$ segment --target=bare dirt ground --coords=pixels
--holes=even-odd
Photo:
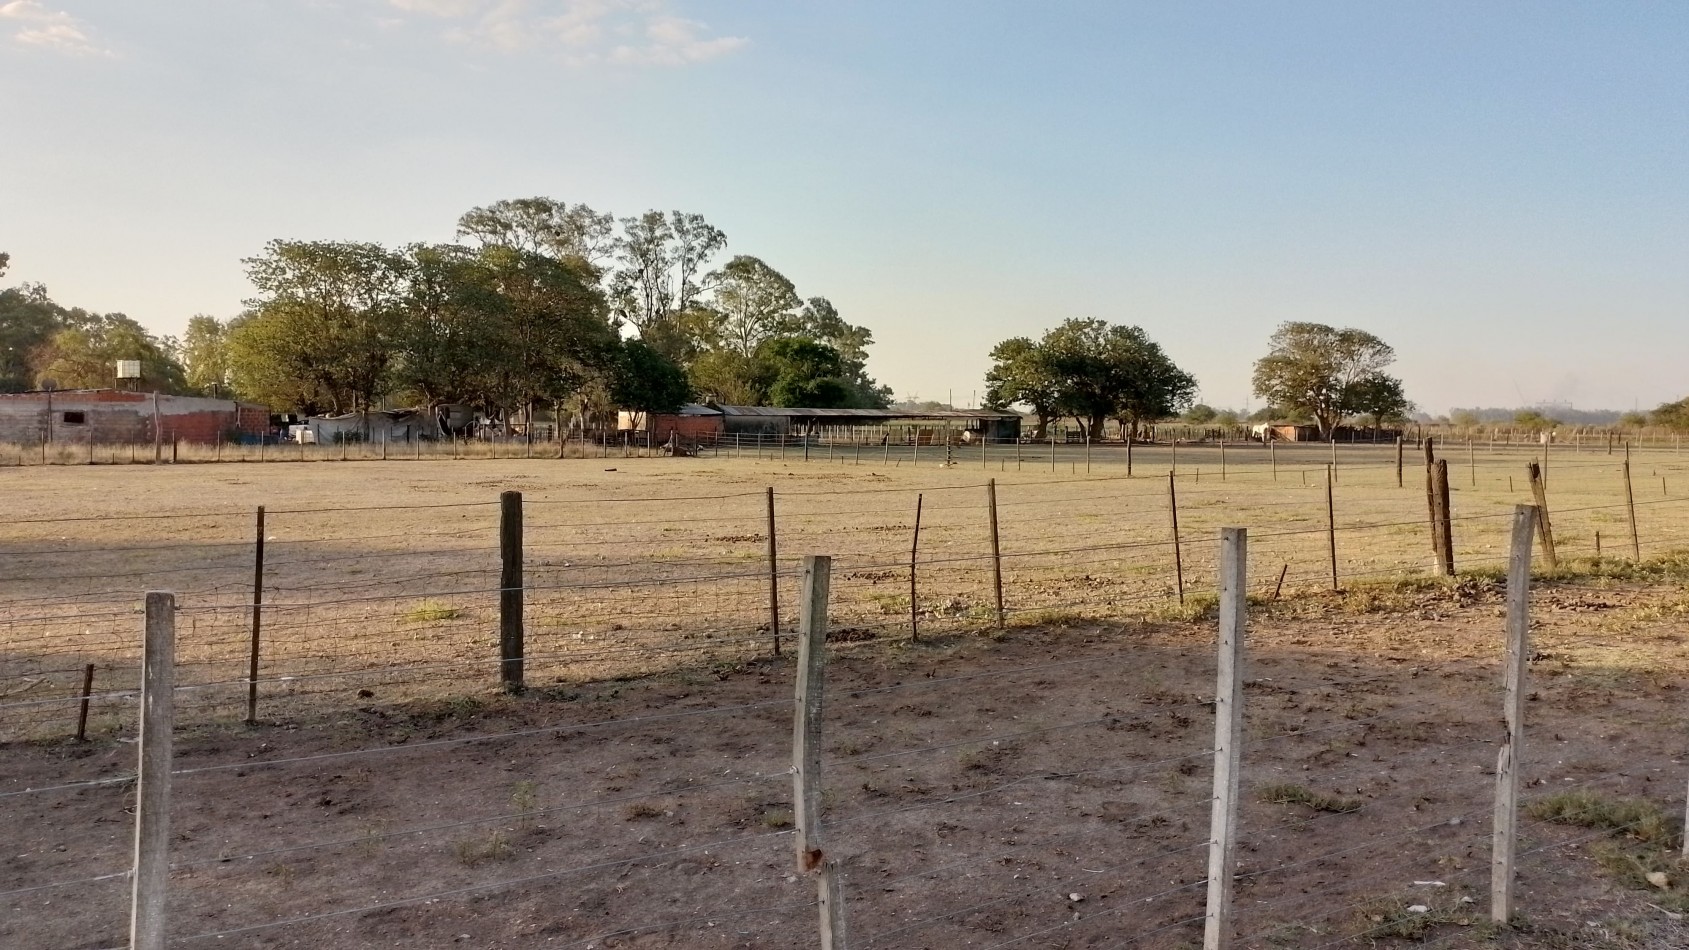
[[[790,855],[790,664],[762,661],[506,698],[487,693],[399,708],[373,706],[256,726],[204,726],[181,736],[174,821],[173,944],[267,947],[789,947],[814,945],[813,884]],[[1207,624],[1078,625],[906,644],[839,644],[828,678],[825,826],[843,868],[851,947],[1186,947],[1199,945],[1210,777],[1212,636]],[[1521,925],[1501,932],[1486,928],[1491,769],[1499,733],[1497,593],[1477,585],[1455,593],[1419,593],[1399,612],[1259,617],[1252,632],[1238,933],[1242,947],[1386,946],[1439,939],[1445,946],[1656,948],[1688,946],[1679,887],[1631,889],[1593,856],[1621,836],[1531,820],[1521,841]],[[1541,592],[1526,763],[1531,798],[1576,786],[1683,810],[1682,622],[1650,618],[1675,592],[1614,589]],[[132,744],[108,739],[9,745],[0,758],[0,807],[12,832],[0,869],[0,945],[98,948],[122,943],[127,891],[122,878],[22,893],[16,890],[122,870],[130,830],[127,784],[16,794],[25,787],[119,776],[131,768]],[[1267,801],[1284,784],[1348,802],[1339,810]]]
[[[1087,476],[1071,449],[1055,474],[988,457],[999,484],[1010,631],[993,634],[982,470],[744,460],[582,460],[0,469],[8,510],[0,522],[0,758],[0,946],[100,948],[124,942],[132,797],[134,656],[142,589],[177,589],[184,660],[171,901],[173,944],[275,947],[812,947],[815,888],[791,857],[791,664],[768,657],[765,485],[779,492],[783,628],[793,623],[796,553],[834,553],[836,653],[829,673],[824,817],[830,849],[842,859],[850,947],[1186,947],[1199,945],[1212,758],[1213,628],[1200,615],[1220,523],[1251,527],[1251,586],[1265,597],[1286,564],[1284,599],[1259,605],[1252,626],[1237,946],[1685,947],[1688,870],[1672,860],[1686,780],[1682,689],[1689,603],[1670,557],[1651,573],[1587,565],[1540,587],[1525,768],[1529,801],[1571,790],[1650,801],[1668,816],[1666,835],[1637,835],[1642,822],[1525,823],[1519,925],[1487,928],[1490,808],[1499,725],[1500,598],[1493,576],[1514,458],[1496,459],[1462,490],[1461,583],[1386,581],[1424,564],[1423,496],[1397,484],[1388,454],[1349,455],[1336,494],[1344,595],[1327,594],[1324,471],[1317,454],[1240,461],[1217,483],[1213,458],[1179,450],[1190,607],[1176,608],[1164,477],[1124,479],[1114,458]],[[496,493],[514,487],[527,496],[530,690],[515,698],[496,693]],[[1568,559],[1626,546],[1605,457],[1555,468],[1556,527]],[[258,726],[239,725],[251,586],[253,509],[269,506],[266,650]],[[1667,484],[1643,512],[1644,556],[1667,557],[1683,530]],[[908,643],[907,561],[915,494],[923,495],[919,643]],[[99,667],[90,743],[68,739],[83,663]],[[1140,449],[1140,467],[1171,462]]]

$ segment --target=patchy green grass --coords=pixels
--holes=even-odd
[[[1527,804],[1526,813],[1538,820],[1610,832],[1612,839],[1594,843],[1590,853],[1596,864],[1621,885],[1633,890],[1650,892],[1652,901],[1677,914],[1689,911],[1689,862],[1680,857],[1681,829],[1652,801],[1607,796],[1590,790],[1572,790],[1551,795]]]
[[[404,615],[407,622],[419,624],[443,622],[460,618],[464,615],[464,610],[433,600],[426,600],[414,607]]]
[[[1362,800],[1318,794],[1304,786],[1293,784],[1276,784],[1262,788],[1257,794],[1258,800],[1270,804],[1303,805],[1316,811],[1341,814],[1359,811],[1363,804]]]

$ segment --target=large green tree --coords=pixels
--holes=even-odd
[[[190,319],[180,343],[179,351],[187,385],[190,390],[204,395],[221,397],[228,394],[229,363],[227,342],[228,326],[210,315],[198,314]]]
[[[584,204],[569,205],[566,201],[545,197],[502,200],[469,210],[459,218],[457,229],[459,236],[470,237],[485,245],[505,246],[522,252],[546,256],[562,261],[573,259],[588,264],[597,272],[615,251],[613,215],[596,211]]]
[[[36,369],[47,345],[59,331],[66,327],[66,311],[51,300],[45,287],[39,284],[26,284],[0,290],[0,392],[13,393],[29,391],[35,387]]]
[[[622,341],[611,379],[610,397],[618,407],[636,412],[653,413],[668,413],[677,411],[692,398],[693,392],[685,371],[642,340],[632,339]]]
[[[1350,386],[1344,407],[1346,412],[1368,417],[1375,429],[1389,423],[1403,422],[1414,409],[1414,404],[1407,399],[1401,380],[1383,373],[1375,372],[1362,377]]]
[[[36,385],[41,388],[74,389],[112,388],[116,381],[116,363],[121,360],[135,360],[141,363],[141,386],[150,391],[181,393],[188,390],[181,364],[177,361],[170,341],[156,337],[135,321],[123,314],[92,314],[74,309],[66,313],[67,326],[54,334],[37,356]]]
[[[633,327],[641,337],[662,349],[677,337],[666,329],[678,314],[691,310],[708,288],[707,263],[726,246],[726,236],[700,215],[675,211],[666,214],[653,210],[640,216],[621,219],[621,233],[614,245],[614,268],[609,279],[608,296],[612,314],[618,320]]]
[[[1661,426],[1678,431],[1689,431],[1689,397],[1677,401],[1664,403],[1651,412],[1650,421],[1655,425]]]
[[[1017,404],[1032,410],[1037,422],[1033,437],[1037,441],[1045,438],[1049,424],[1057,418],[1058,380],[1047,364],[1039,344],[1026,337],[1017,337],[997,343],[990,354],[994,364],[986,376],[985,406],[1002,412]]]
[[[262,254],[246,260],[248,276],[261,295],[250,303],[252,314],[231,330],[229,360],[239,388],[276,406],[312,411],[368,411],[393,385],[391,369],[402,315],[401,300],[406,267],[402,257],[378,245],[360,242],[275,241],[269,243]]]
[[[720,318],[719,334],[725,346],[745,356],[753,355],[765,341],[789,334],[795,327],[800,300],[791,281],[760,259],[745,254],[733,258],[712,276],[715,287],[713,305]]]
[[[1354,411],[1357,392],[1362,383],[1376,387],[1384,369],[1394,361],[1393,349],[1373,334],[1354,328],[1338,328],[1310,322],[1291,322],[1281,325],[1270,338],[1270,352],[1255,363],[1253,375],[1254,392],[1276,406],[1313,420],[1322,438],[1329,438],[1345,414]]]
[[[1056,409],[1082,423],[1093,440],[1100,439],[1106,419],[1115,416],[1134,428],[1142,422],[1174,415],[1188,407],[1197,388],[1194,378],[1177,367],[1139,327],[1112,325],[1097,319],[1071,319],[1047,333],[1039,345],[1046,365],[1056,381]]]

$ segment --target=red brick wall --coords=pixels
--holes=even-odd
[[[656,414],[651,416],[649,429],[656,443],[666,443],[672,431],[678,434],[680,439],[687,442],[712,441],[718,437],[723,430],[723,421],[721,416],[689,416]]]

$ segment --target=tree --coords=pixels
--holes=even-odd
[[[1689,397],[1673,402],[1664,403],[1651,412],[1651,420],[1654,424],[1678,431],[1689,431]]]
[[[1469,409],[1456,409],[1450,415],[1450,421],[1452,425],[1464,429],[1473,429],[1482,424],[1481,417],[1475,412]]]
[[[1345,397],[1344,410],[1349,413],[1357,413],[1371,417],[1372,428],[1382,428],[1383,424],[1404,421],[1415,406],[1406,397],[1400,380],[1382,373],[1371,373],[1351,384]]]
[[[471,237],[486,245],[504,246],[526,253],[547,256],[560,261],[576,259],[597,270],[614,252],[614,218],[608,213],[601,214],[584,204],[569,205],[566,201],[545,197],[501,200],[488,206],[474,208],[459,217],[457,235]]]
[[[258,257],[245,259],[249,279],[262,295],[251,302],[252,316],[242,325],[240,346],[231,335],[231,366],[251,390],[306,402],[272,403],[302,409],[345,411],[369,411],[393,384],[392,364],[402,313],[400,298],[406,269],[403,258],[375,244],[356,242],[313,242],[273,240]]]
[[[1216,410],[1208,405],[1199,403],[1187,410],[1183,416],[1184,421],[1194,424],[1202,425],[1214,421],[1218,414]]]
[[[1030,408],[1038,421],[1032,438],[1043,441],[1050,422],[1056,418],[1057,380],[1046,364],[1038,344],[1024,336],[999,342],[989,354],[995,365],[986,373],[985,407],[997,411],[1005,411],[1015,404]]]
[[[709,260],[726,245],[726,236],[698,215],[674,211],[666,215],[653,209],[638,217],[621,219],[622,234],[613,246],[616,265],[607,289],[612,316],[634,327],[641,337],[656,345],[672,343],[677,335],[664,330],[677,314],[690,310],[708,288],[708,278],[703,276]]]
[[[684,369],[641,340],[624,340],[622,344],[610,387],[610,397],[619,408],[647,413],[669,413],[677,411],[694,395]]]
[[[54,335],[64,328],[66,311],[51,300],[41,284],[26,284],[22,286],[0,290],[0,392],[11,393],[25,392],[34,388],[40,357]]]
[[[1070,319],[1046,334],[1039,344],[1043,361],[1056,382],[1055,408],[1082,424],[1093,441],[1101,438],[1104,421],[1113,416],[1135,434],[1142,423],[1175,415],[1190,405],[1196,391],[1196,380],[1176,366],[1140,327],[1113,325],[1098,319]]]
[[[797,325],[796,309],[801,304],[792,282],[759,258],[739,254],[712,276],[714,285],[713,308],[720,316],[720,336],[724,345],[745,356],[753,355],[764,342],[790,333]]]
[[[499,291],[487,248],[475,250],[456,245],[415,245],[404,249],[407,281],[400,304],[402,315],[395,337],[394,386],[432,408],[451,403],[485,405],[485,380],[494,373],[501,355],[502,328],[510,303]]]
[[[783,337],[769,340],[760,346],[757,355],[758,359],[766,364],[771,381],[767,395],[772,405],[784,407],[841,408],[848,404],[852,392],[841,377],[844,369],[843,361],[837,351],[826,344],[800,337]]]
[[[1220,410],[1212,421],[1219,426],[1232,427],[1239,425],[1241,420],[1239,415],[1235,410]]]
[[[804,303],[794,322],[794,335],[815,340],[831,347],[839,354],[842,364],[840,377],[851,390],[849,405],[854,408],[883,409],[891,404],[892,393],[889,387],[882,386],[866,372],[867,349],[873,342],[872,332],[866,327],[852,325],[842,319],[834,305],[824,297],[812,297]]]
[[[1253,384],[1255,393],[1291,412],[1313,418],[1322,438],[1330,438],[1335,427],[1350,408],[1354,397],[1351,387],[1377,374],[1394,361],[1394,350],[1373,334],[1353,328],[1340,329],[1308,322],[1291,322],[1281,325],[1270,338],[1271,350],[1254,365]]]
[[[180,345],[181,361],[183,365],[187,387],[197,393],[213,396],[226,395],[229,366],[227,350],[227,326],[212,316],[200,314],[190,318]]]
[[[1621,414],[1617,424],[1622,428],[1639,429],[1646,427],[1649,423],[1649,415],[1641,412],[1629,412]]]
[[[9,265],[10,256],[9,253],[4,252],[0,252],[0,276],[3,276]]]
[[[769,388],[773,385],[772,370],[765,361],[727,349],[716,349],[703,354],[696,359],[689,368],[689,376],[696,392],[708,399],[731,405],[762,405],[767,403]]]
[[[1525,429],[1533,433],[1556,428],[1561,424],[1559,421],[1548,417],[1536,409],[1525,409],[1516,412],[1513,418],[1513,422],[1516,427]]]
[[[99,315],[73,310],[66,313],[67,326],[55,334],[40,353],[35,383],[42,388],[75,389],[111,388],[116,380],[116,363],[120,360],[135,360],[141,362],[142,382],[149,390],[168,393],[183,393],[187,388],[182,368],[167,342],[156,337],[134,320],[120,313]]]

